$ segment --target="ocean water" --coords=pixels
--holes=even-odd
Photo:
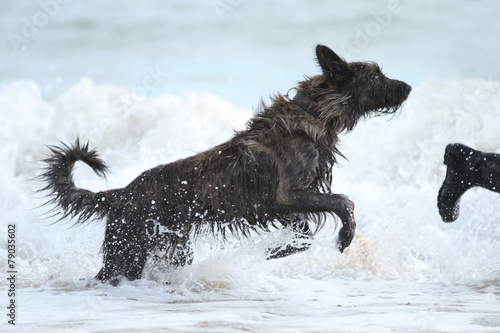
[[[307,2],[223,0],[196,2],[150,0],[138,3],[54,0],[35,2],[0,2],[0,111],[2,122],[0,130],[0,229],[0,331],[11,332],[500,332],[500,195],[476,188],[463,195],[460,219],[445,225],[437,213],[436,196],[445,174],[443,151],[448,142],[461,142],[482,150],[499,153],[500,72],[499,55],[500,5],[494,1],[360,1],[348,3],[316,0]],[[199,152],[229,138],[235,130],[242,129],[262,99],[276,92],[284,93],[305,75],[318,73],[313,54],[315,43],[327,44],[348,60],[371,60],[380,63],[388,76],[409,82],[414,90],[397,116],[370,119],[342,138],[341,150],[346,157],[334,170],[333,191],[346,194],[356,203],[357,236],[344,255],[335,250],[337,227],[331,219],[317,235],[309,251],[278,260],[266,261],[264,252],[271,242],[288,238],[284,231],[222,242],[216,236],[196,241],[194,265],[173,271],[148,266],[143,279],[114,287],[92,282],[102,262],[99,252],[104,230],[103,222],[73,228],[70,221],[54,224],[55,218],[44,216],[43,197],[35,192],[41,185],[32,179],[41,171],[38,161],[47,155],[46,145],[73,141],[77,135],[96,146],[112,169],[106,180],[99,179],[84,164],[75,168],[76,185],[96,191],[125,186],[144,169]],[[15,265],[9,268],[9,235],[16,235]],[[10,300],[15,300],[15,326],[8,323]],[[11,270],[15,269],[15,297],[9,295]],[[9,231],[9,225],[15,225],[15,233]]]

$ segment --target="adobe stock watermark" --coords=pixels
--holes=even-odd
[[[474,109],[478,107],[480,103],[488,100],[499,91],[499,84],[492,84],[492,82],[500,82],[500,72],[498,72],[496,76],[491,73],[485,80],[481,80],[475,89],[470,94],[466,96],[464,106],[464,108],[469,109]]]
[[[146,96],[152,91],[156,89],[165,81],[168,76],[168,72],[163,72],[157,64],[155,67],[147,66],[145,69],[146,73],[142,78],[141,83],[133,87],[130,92],[120,103],[116,110],[120,113],[120,117],[116,117],[116,113],[103,119],[99,124],[89,135],[89,140],[95,143],[97,143],[101,141],[105,134],[111,132],[116,127],[118,122],[125,117],[128,116],[131,111],[133,106],[145,100]]]
[[[379,36],[382,32],[392,21],[395,16],[400,14],[403,10],[400,0],[392,0],[387,3],[387,8],[376,11],[372,11],[370,14],[372,18],[362,26],[356,26],[354,29],[354,33],[351,41],[341,43],[340,48],[344,57],[349,58],[358,53],[363,49],[369,46],[374,39]]]
[[[234,11],[236,8],[242,4],[243,0],[217,0],[213,1],[213,5],[214,9],[222,22],[225,18],[228,11],[229,12]]]
[[[38,0],[39,10],[29,17],[25,16],[21,18],[22,24],[18,32],[10,32],[7,34],[7,38],[14,52],[18,52],[26,50],[28,43],[38,36],[40,32],[49,22],[53,18],[59,14],[62,5],[68,4],[70,0]]]
[[[17,252],[16,233],[17,229],[15,223],[9,223],[7,233],[8,237],[7,244],[7,266],[6,270],[8,283],[7,286],[7,291],[8,303],[6,307],[7,309],[7,323],[10,325],[16,325],[16,316],[18,311],[16,286],[17,274],[17,263],[16,250]]]

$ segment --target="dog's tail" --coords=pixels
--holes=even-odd
[[[44,173],[37,177],[46,184],[39,192],[48,192],[49,199],[45,204],[54,204],[55,206],[51,211],[54,216],[60,216],[59,221],[70,217],[77,224],[83,223],[91,219],[100,218],[105,217],[109,209],[109,200],[113,191],[94,192],[76,187],[72,175],[75,163],[80,160],[90,166],[97,175],[105,178],[105,174],[108,169],[105,163],[99,158],[96,150],[89,150],[88,143],[82,145],[77,137],[76,142],[71,146],[61,143],[61,147],[55,146],[49,146],[51,153],[48,158],[42,161],[45,164]]]

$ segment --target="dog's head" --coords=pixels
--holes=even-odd
[[[407,98],[411,90],[410,86],[404,82],[386,77],[378,65],[372,62],[347,62],[326,46],[318,45],[316,49],[317,60],[322,70],[322,74],[302,82],[303,93],[312,99],[313,104],[320,110],[325,118],[330,118],[327,112],[334,112],[333,118],[340,113],[345,112],[349,113],[353,121],[363,117],[393,113],[397,111]]]

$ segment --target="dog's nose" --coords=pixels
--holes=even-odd
[[[412,87],[411,86],[405,83],[405,89],[409,95],[410,91],[411,93]]]
[[[400,89],[402,90],[400,90],[403,95],[407,97],[411,91],[412,89],[412,87],[406,83],[401,81]]]

